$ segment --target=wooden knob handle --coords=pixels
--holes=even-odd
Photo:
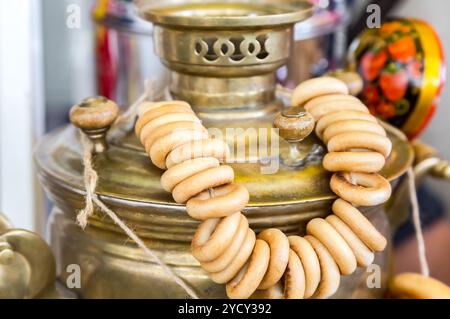
[[[284,139],[291,143],[297,143],[301,141],[311,134],[312,130],[313,132],[315,122],[313,116],[302,108],[298,107],[292,107],[282,111],[275,119],[273,124],[275,128],[279,128],[279,135]]]
[[[112,123],[116,120],[119,112],[119,109],[116,103],[103,97],[90,97],[85,99],[79,104],[72,107],[70,111],[70,119],[73,125],[79,128],[90,138],[94,145],[94,152],[99,153],[105,151],[107,147],[105,136]]]
[[[118,115],[119,109],[116,103],[103,97],[90,97],[85,99],[79,104],[72,107],[70,111],[70,119],[72,124],[83,130],[96,130],[108,127],[115,121]]]

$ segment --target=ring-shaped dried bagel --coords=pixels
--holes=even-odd
[[[302,263],[303,268],[305,275],[305,287],[304,298],[308,298],[312,296],[315,292],[320,282],[321,274],[320,266],[318,257],[314,250],[312,246],[307,240],[302,237],[298,236],[288,236],[290,247],[299,257]]]
[[[241,214],[241,219],[236,233],[231,244],[220,256],[213,260],[208,262],[200,263],[203,269],[208,272],[219,272],[224,270],[232,261],[239,251],[247,235],[249,228],[248,220],[245,216]]]
[[[287,238],[283,232],[278,229],[273,228],[267,229],[258,234],[257,238],[263,240],[269,244],[270,250],[270,260],[268,268],[266,273],[258,288],[259,289],[268,289],[276,283],[281,279],[286,269],[288,263],[289,255],[289,242]]]
[[[271,251],[268,244],[263,240],[257,239],[251,256],[249,260],[239,272],[226,286],[226,290],[227,294],[230,299],[247,299],[253,294],[258,287],[268,267]]]
[[[230,150],[228,144],[224,141],[220,139],[209,138],[199,141],[195,141],[181,145],[172,151],[168,156],[166,160],[166,166],[170,168],[176,165],[189,159],[192,159],[200,157],[214,157],[218,159],[223,162],[228,158],[230,154]]]
[[[245,208],[249,201],[249,194],[247,189],[242,185],[234,183],[231,183],[226,185],[214,188],[214,189],[205,191],[188,200],[186,204],[186,209],[190,217],[199,220],[204,220],[210,218],[214,218],[227,216],[233,212],[240,211]]]
[[[323,133],[323,140],[325,144],[333,137],[342,133],[349,132],[365,132],[377,134],[382,136],[386,136],[386,132],[384,128],[380,124],[368,121],[362,120],[344,120],[346,121],[341,121],[328,126]]]
[[[335,78],[329,77],[321,77],[307,80],[298,85],[294,90],[292,94],[291,102],[292,106],[301,106],[306,102],[316,97],[329,94],[347,94],[349,93],[347,85],[343,82]]]
[[[367,173],[375,173],[380,171],[384,166],[386,161],[385,157],[381,154],[377,152],[372,152],[369,151],[365,152],[332,152],[328,153],[324,156],[322,164],[324,168],[328,171],[332,172],[347,171]]]
[[[373,251],[368,248],[358,237],[338,216],[332,214],[326,217],[326,221],[333,226],[333,227],[342,237],[346,242],[351,249],[356,258],[357,264],[360,267],[366,267],[373,263],[374,255]]]
[[[317,239],[312,236],[308,235],[303,237],[311,244],[315,251],[318,257],[321,270],[321,279],[318,287],[316,291],[312,297],[319,299],[324,299],[328,298],[334,294],[339,287],[340,281],[340,274],[339,269],[336,263],[331,255],[325,246]]]
[[[148,153],[151,148],[156,141],[160,138],[166,135],[181,131],[189,130],[202,132],[206,137],[208,133],[206,129],[199,123],[194,122],[190,121],[186,121],[182,122],[175,122],[166,124],[153,131],[146,135],[141,134],[141,141],[147,153]]]
[[[230,245],[238,228],[241,218],[241,213],[238,212],[222,219],[209,219],[201,224],[196,231],[191,244],[192,255],[200,262],[205,262],[213,260],[220,256]]]
[[[403,273],[395,276],[393,278],[389,284],[389,294],[392,298],[407,299],[450,299],[450,287],[443,283],[433,278],[415,273]]]
[[[325,219],[319,218],[312,219],[307,225],[306,228],[307,233],[320,241],[328,250],[337,264],[342,275],[347,275],[351,274],[356,270],[357,266],[356,258],[351,249],[342,237]]]
[[[378,120],[372,114],[364,112],[356,111],[351,111],[345,110],[343,111],[339,111],[328,114],[324,116],[318,121],[317,120],[315,131],[318,137],[322,139],[324,130],[329,126],[333,124],[341,121],[350,120],[362,120],[371,122],[378,123]]]
[[[157,139],[149,149],[148,153],[153,164],[161,169],[167,169],[165,164],[167,156],[172,150],[181,145],[195,140],[200,140],[204,139],[208,137],[208,133],[203,131],[195,130],[177,130],[168,134]]]
[[[227,165],[220,165],[222,166],[210,168],[202,171],[184,180],[174,187],[172,194],[174,200],[178,203],[185,203],[191,198],[208,189],[227,184],[234,182],[234,172],[233,168]]]
[[[372,133],[358,132],[345,132],[337,135],[333,137],[328,141],[327,146],[329,152],[339,152],[348,151],[354,149],[370,150],[381,153],[385,158],[389,157],[392,149],[392,145],[391,141],[387,137]]]
[[[391,184],[383,177],[377,173],[338,172],[333,175],[331,179],[330,186],[333,192],[343,199],[358,206],[376,206],[385,203],[390,198],[391,192]]]
[[[337,94],[327,94],[329,95],[324,95],[316,97],[310,100],[304,105],[304,109],[309,112],[309,110],[320,104],[324,103],[340,101],[361,103],[361,101],[357,98],[351,95]]]
[[[282,281],[280,281],[273,286],[267,289],[261,290],[257,290],[252,294],[251,299],[284,299],[284,288],[281,282]]]
[[[355,111],[364,112],[369,114],[369,110],[362,102],[358,101],[353,101],[349,102],[349,101],[340,100],[333,102],[327,102],[319,104],[311,108],[309,112],[314,118],[317,121],[321,119],[324,116],[331,113],[346,110],[351,111]]]
[[[349,203],[342,199],[337,199],[332,206],[332,210],[336,216],[337,216],[349,227],[364,244],[368,246],[371,250],[379,252],[384,250],[387,244],[386,238],[382,235],[364,215],[356,208]]]
[[[303,299],[305,291],[305,273],[300,259],[296,253],[291,249],[289,251],[289,258],[287,266],[283,277],[284,285],[284,297],[287,299]]]
[[[240,249],[237,254],[233,259],[229,265],[223,270],[219,272],[210,273],[209,275],[212,281],[219,284],[223,284],[228,282],[235,277],[237,273],[241,270],[250,257],[253,251],[254,245],[255,247],[256,237],[254,231],[249,228],[247,234],[243,243]]]
[[[161,108],[162,107],[175,107],[180,106],[185,107],[189,109],[192,109],[190,105],[187,102],[183,101],[179,101],[173,100],[175,101],[169,101],[151,102],[147,101],[142,103],[139,105],[137,113],[138,113],[138,117],[142,117],[145,114],[151,111],[154,111]]]
[[[182,105],[167,105],[159,107],[158,109],[150,110],[140,116],[137,121],[135,127],[135,132],[138,137],[145,126],[147,124],[153,120],[164,115],[173,113],[178,114],[193,114],[195,115],[194,111],[189,107],[191,106],[180,104]]]
[[[206,157],[204,158],[199,158],[188,160],[169,169],[162,174],[161,179],[161,184],[164,190],[168,192],[172,192],[173,188],[181,182],[186,179],[198,173],[207,169],[220,166],[220,162],[216,158],[210,157]]]
[[[187,113],[188,112],[175,112],[173,113],[168,113],[155,118],[146,123],[138,132],[136,132],[137,136],[141,139],[141,142],[150,134],[161,127],[167,124],[177,122],[193,122],[197,123],[201,126],[201,122],[195,113],[191,112]],[[138,127],[136,124],[136,131]]]

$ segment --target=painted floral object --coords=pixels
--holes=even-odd
[[[413,19],[394,19],[385,23],[379,28],[365,30],[352,44],[349,53],[350,69],[359,73],[364,81],[364,88],[360,96],[373,114],[403,130],[410,139],[417,137],[425,128],[434,114],[440,92],[445,81],[445,66],[443,50],[439,38],[430,25],[424,21]]]

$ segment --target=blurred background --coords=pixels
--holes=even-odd
[[[40,136],[68,122],[68,109],[85,97],[99,94],[115,100],[125,109],[140,93],[144,79],[157,77],[159,85],[163,88],[167,80],[166,71],[153,52],[151,25],[137,18],[131,2],[124,0],[0,0],[0,211],[6,213],[16,226],[35,230],[44,235],[48,204],[36,180],[32,159],[33,148]],[[450,30],[446,16],[450,9],[450,2],[445,0],[366,1],[362,0],[320,0],[314,1],[320,9],[314,18],[297,25],[295,35],[296,42],[289,65],[278,72],[279,83],[291,87],[305,79],[345,65],[347,48],[351,42],[365,27],[366,8],[369,3],[380,4],[382,21],[391,16],[416,17],[430,22],[440,36],[445,52],[450,55]],[[446,140],[450,134],[450,88],[446,87],[443,92],[436,115],[420,139],[438,149],[444,158],[450,159],[450,143]],[[426,198],[422,201],[423,211],[431,211],[430,215],[445,219],[450,213],[450,183],[430,179],[425,182]],[[409,247],[404,246],[406,256]]]

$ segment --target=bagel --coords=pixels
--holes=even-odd
[[[345,83],[337,79],[330,77],[321,77],[307,80],[298,85],[294,90],[292,94],[291,102],[292,106],[301,106],[306,102],[316,97],[328,94],[343,94],[348,95],[349,91]]]
[[[357,98],[351,95],[339,94],[326,94],[328,95],[324,95],[316,97],[310,100],[303,106],[305,110],[309,112],[310,110],[311,109],[320,104],[324,103],[340,101],[353,102],[361,103],[361,101]]]
[[[298,236],[288,236],[290,247],[299,257],[301,261],[305,275],[305,287],[304,298],[308,298],[312,296],[315,292],[320,282],[321,274],[319,260],[317,255],[311,244],[307,240],[302,237]]]
[[[186,209],[190,217],[199,220],[204,220],[208,218],[214,218],[227,216],[231,213],[242,210],[248,204],[249,198],[249,194],[247,189],[241,185],[232,183],[223,186],[217,187],[212,190],[205,191],[188,200],[186,204]],[[210,192],[211,192],[215,195],[211,196]]]
[[[139,105],[137,113],[138,113],[138,117],[141,117],[147,113],[152,112],[156,110],[160,111],[161,106],[162,107],[175,107],[180,106],[185,108],[186,109],[192,109],[188,102],[182,101],[172,100],[174,101],[147,102],[149,101],[144,102]]]
[[[257,239],[251,257],[247,263],[231,281],[227,283],[226,288],[227,295],[231,299],[245,299],[250,297],[256,290],[265,274],[269,264],[270,254],[270,249],[268,244],[264,240]]]
[[[176,130],[156,140],[153,145],[149,148],[148,153],[152,162],[156,166],[161,169],[166,169],[166,158],[171,151],[177,147],[186,143],[207,138],[208,134],[207,132],[196,130]]]
[[[207,137],[207,130],[199,123],[194,122],[190,121],[185,121],[183,122],[179,122],[169,123],[163,126],[158,128],[157,130],[149,131],[148,134],[144,133],[141,134],[141,141],[147,153],[148,153],[151,148],[156,142],[159,139],[167,135],[172,134],[177,134],[177,132],[190,131],[195,131],[203,133],[203,136]]]
[[[248,229],[244,242],[237,254],[228,265],[224,270],[217,272],[210,273],[209,275],[212,281],[219,284],[223,284],[229,282],[232,278],[236,276],[248,260],[252,253],[255,246],[256,240],[256,236],[253,230]]]
[[[378,123],[378,121],[374,116],[369,113],[358,111],[348,111],[350,110],[342,111],[343,110],[327,114],[322,117],[317,121],[315,131],[318,137],[322,139],[322,135],[324,130],[331,125],[338,122],[348,120],[362,120],[371,122]]]
[[[288,263],[285,271],[284,278],[284,297],[287,299],[303,299],[305,291],[305,275],[301,261],[297,254],[290,248]]]
[[[228,144],[224,141],[220,139],[208,138],[209,139],[197,140],[193,141],[180,146],[173,150],[168,156],[166,160],[166,165],[169,169],[174,166],[187,160],[202,157],[214,157],[218,159],[222,162],[226,160],[230,155],[230,150]]]
[[[270,250],[270,259],[267,271],[257,289],[268,289],[280,280],[284,273],[286,269],[288,263],[289,257],[289,242],[287,238],[282,231],[273,228],[264,230],[257,236],[258,239],[263,240],[269,244]]]
[[[192,253],[195,258],[201,262],[206,262],[214,260],[224,252],[231,243],[238,228],[242,214],[238,212],[222,219],[210,219],[202,223],[197,230],[193,238],[191,245]]]
[[[162,174],[161,179],[161,184],[164,190],[168,192],[172,192],[173,188],[181,182],[186,179],[198,173],[207,169],[219,167],[220,163],[216,158],[208,157],[199,158],[188,160],[169,169]]]
[[[412,273],[404,273],[402,274],[396,275],[390,283],[389,288],[389,293],[395,298],[418,299],[450,299],[450,287],[443,283],[435,279],[418,274]]]
[[[378,231],[366,217],[356,208],[349,203],[342,199],[338,199],[332,204],[332,209],[333,213],[343,221],[355,234],[359,239],[373,251],[383,251],[387,244],[386,238],[381,234]]]
[[[329,152],[337,152],[348,151],[354,149],[358,149],[369,150],[377,152],[382,154],[386,159],[390,154],[392,147],[391,141],[387,137],[372,133],[360,132],[346,132],[334,136],[328,141],[327,146]]]
[[[337,290],[339,286],[340,282],[340,274],[339,269],[336,263],[333,258],[330,254],[325,246],[318,240],[312,236],[308,235],[304,237],[311,245],[314,249],[318,257],[321,270],[321,278],[320,282],[316,291],[312,297],[318,299],[325,299],[333,295]]]
[[[193,122],[198,123],[201,127],[201,122],[196,115],[192,112],[186,113],[188,112],[180,112],[176,113],[174,112],[172,113],[164,114],[149,121],[139,129],[138,125],[136,123],[136,135],[141,138],[141,141],[145,139],[145,135],[146,136],[163,125],[176,122]]]
[[[241,219],[237,231],[233,240],[229,247],[218,257],[212,261],[206,262],[201,263],[202,268],[208,272],[218,272],[222,271],[229,265],[240,249],[247,235],[249,228],[248,220],[245,216],[241,214]]]
[[[339,134],[347,132],[364,132],[377,134],[382,136],[386,136],[386,132],[380,124],[369,121],[363,120],[344,120],[332,124],[327,127],[323,133],[323,138],[324,143],[328,143],[331,138]]]
[[[367,267],[373,262],[374,258],[374,254],[359,238],[340,218],[333,214],[328,216],[325,220],[337,231],[346,242],[351,249],[356,258],[357,264],[360,267]]]
[[[321,119],[324,116],[331,113],[341,111],[357,111],[367,113],[369,113],[369,111],[363,103],[359,101],[351,101],[351,102],[343,100],[337,100],[339,101],[334,101],[322,103],[310,108],[309,112],[314,118],[317,121]]]
[[[322,165],[326,170],[331,172],[348,171],[366,173],[375,173],[380,171],[384,166],[386,161],[385,157],[381,154],[376,152],[330,152],[325,155],[323,159]]]
[[[185,203],[192,197],[210,188],[227,184],[232,183],[234,179],[234,170],[230,166],[226,165],[222,165],[218,167],[213,167],[202,171],[192,176],[187,178],[174,187],[172,194],[174,200],[178,203]]]
[[[346,242],[336,230],[325,220],[321,218],[315,218],[308,223],[306,229],[308,234],[313,236],[318,240],[326,247],[338,266],[341,274],[346,275],[352,274],[356,270],[357,264],[355,256]]]
[[[391,192],[391,185],[385,178],[378,174],[372,173],[358,173],[338,172],[333,175],[331,179],[330,186],[333,192],[343,199],[353,204],[360,206],[374,206],[385,203],[390,198]]]
[[[191,114],[195,114],[189,105],[173,105],[167,104],[162,106],[157,109],[148,111],[145,113],[139,116],[135,126],[135,132],[138,137],[141,133],[146,124],[155,119],[161,116],[172,113]]]

